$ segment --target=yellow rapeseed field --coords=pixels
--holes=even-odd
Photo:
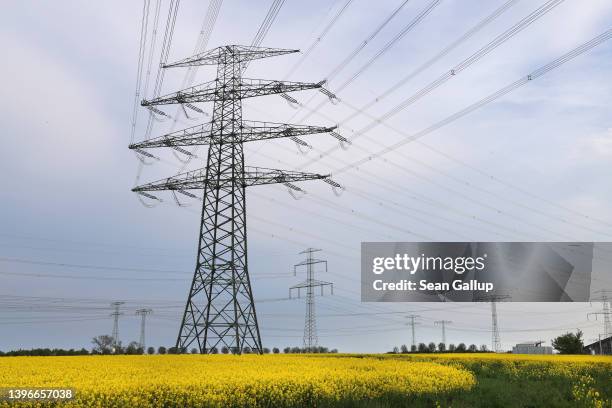
[[[203,406],[210,407],[239,407],[262,406],[268,407],[315,406],[322,402],[329,403],[384,399],[391,396],[410,398],[428,394],[435,395],[470,390],[476,383],[474,375],[465,369],[428,362],[404,361],[397,359],[329,357],[321,358],[310,355],[245,355],[241,356],[223,355],[158,355],[148,356],[9,357],[0,359],[0,387],[26,388],[31,387],[75,388],[76,397],[71,403],[61,402],[57,406],[118,407],[136,406],[175,407]],[[0,407],[15,407],[14,403],[0,402]],[[23,402],[21,406],[37,406],[35,402]]]

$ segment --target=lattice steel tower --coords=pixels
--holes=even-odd
[[[491,302],[492,335],[492,339],[491,346],[493,352],[501,352],[501,342],[498,321],[497,306],[497,302],[510,298],[510,295],[504,294],[479,294],[475,296],[475,300],[478,301]]]
[[[137,310],[136,310],[135,314],[142,317],[141,318],[140,335],[139,341],[139,345],[144,351],[145,345],[145,331],[146,319],[147,315],[153,313],[153,310],[149,308],[142,308]]]
[[[433,323],[436,325],[440,325],[442,329],[442,342],[444,345],[445,346],[447,345],[446,338],[446,325],[452,323],[452,321],[448,320],[440,320]]]
[[[246,346],[256,352],[263,352],[247,264],[247,243],[245,187],[283,182],[290,188],[299,189],[290,182],[327,178],[323,175],[244,166],[243,142],[247,142],[309,134],[332,132],[336,127],[318,127],[242,120],[242,99],[252,97],[310,89],[322,89],[322,83],[304,83],[242,78],[242,68],[251,60],[293,53],[299,50],[289,50],[231,45],[210,50],[163,67],[187,67],[203,65],[217,65],[217,76],[215,80],[140,103],[153,109],[154,105],[181,104],[193,109],[194,103],[213,102],[212,120],[208,123],[177,131],[129,146],[141,153],[144,148],[171,147],[183,152],[180,146],[209,145],[206,168],[180,174],[160,181],[135,187],[134,191],[153,198],[151,191],[168,190],[194,196],[185,189],[203,189],[203,200],[196,266],[176,344],[181,352],[196,344],[201,353],[209,353],[224,346],[239,354]]]
[[[314,258],[313,253],[321,250],[319,249],[309,248],[299,253],[303,254],[307,254],[307,259],[300,263],[294,265],[294,275],[297,275],[297,269],[302,266],[306,266],[307,279],[303,282],[289,288],[289,296],[291,299],[292,290],[297,290],[298,298],[301,297],[300,289],[306,288],[306,311],[304,331],[303,342],[303,346],[308,350],[318,346],[318,342],[316,322],[315,300],[314,287],[321,287],[321,295],[323,295],[325,286],[329,286],[331,290],[331,294],[333,294],[333,283],[329,282],[314,280],[315,264],[325,264],[325,272],[327,272],[327,261]]]
[[[417,319],[421,316],[412,314],[407,316],[408,319],[410,319],[410,323],[408,323],[411,327],[412,338],[411,345],[411,350],[412,352],[416,347],[415,326],[419,324],[416,320]]]
[[[119,317],[124,314],[120,311],[120,306],[125,303],[121,301],[111,302],[111,307],[114,309],[110,316],[113,317],[113,332],[112,330],[113,346],[115,348],[120,345],[119,336],[119,327],[118,323]]]

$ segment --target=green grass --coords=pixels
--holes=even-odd
[[[457,392],[445,395],[424,395],[417,398],[407,398],[400,395],[390,397],[384,401],[348,401],[340,405],[324,405],[320,406],[380,408],[405,407],[504,408],[509,407],[579,407],[612,408],[612,357],[564,356],[546,356],[540,360],[537,356],[493,355],[433,355],[405,354],[407,355],[384,355],[379,358],[396,358],[411,361],[429,361],[456,366],[469,370],[476,376],[477,384],[473,389],[467,392]],[[347,358],[361,356],[355,355],[346,355]]]

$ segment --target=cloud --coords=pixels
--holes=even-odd
[[[582,143],[582,152],[584,157],[593,158],[608,159],[612,159],[612,127],[600,132],[592,135],[584,139]]]
[[[100,162],[111,153],[111,136],[117,133],[102,103],[99,91],[69,59],[59,58],[44,47],[8,32],[0,32],[0,43],[5,56],[0,67],[0,77],[8,79],[3,82],[3,97],[0,103],[0,112],[6,137],[12,140],[3,150],[12,170],[35,171],[39,177],[57,181],[59,177],[70,178],[75,168],[84,168]]]

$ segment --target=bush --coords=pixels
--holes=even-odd
[[[562,354],[583,354],[584,346],[582,338],[583,334],[582,330],[578,330],[575,334],[569,332],[563,335],[559,336],[552,341],[552,346]]]

